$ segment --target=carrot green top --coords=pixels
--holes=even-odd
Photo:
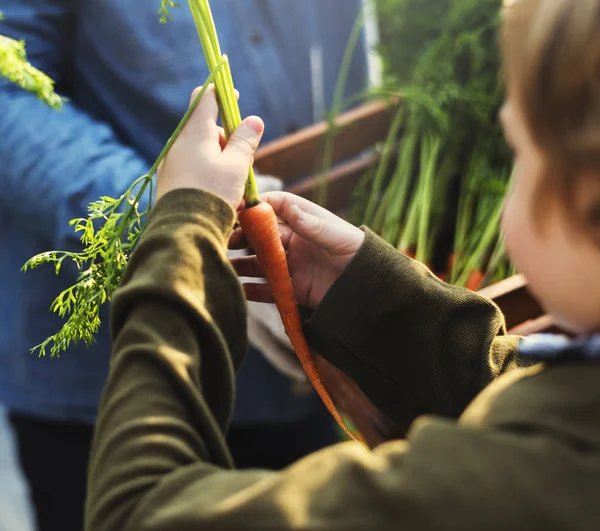
[[[372,401],[408,432],[407,441],[387,443],[371,453],[357,443],[344,443],[308,457],[283,472],[235,471],[224,438],[233,402],[235,368],[242,362],[246,348],[246,316],[242,290],[226,256],[226,243],[234,222],[234,212],[219,199],[203,192],[185,190],[170,193],[159,201],[114,302],[112,313],[113,351],[111,369],[101,406],[91,458],[86,523],[87,531],[176,531],[325,529],[329,530],[444,529],[469,530],[596,529],[600,518],[600,407],[600,365],[571,363],[548,366],[519,367],[518,338],[505,335],[503,317],[493,303],[471,292],[446,285],[368,232],[364,245],[307,324],[307,336],[313,348],[355,379]]]

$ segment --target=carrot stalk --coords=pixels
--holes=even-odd
[[[215,79],[215,84],[225,136],[228,138],[241,123],[241,115],[235,96],[233,80],[227,54],[222,54],[210,6],[208,0],[188,0],[189,5],[197,30],[209,70],[213,71],[220,59],[224,58],[223,68],[219,70]],[[260,201],[254,171],[250,166],[246,184],[244,198],[248,206],[255,205]]]
[[[286,332],[303,368],[314,388],[328,410],[344,432],[353,440],[358,441],[357,437],[347,428],[331,397],[322,382],[315,365],[310,348],[302,330],[302,324],[287,263],[287,257],[281,241],[279,227],[276,215],[271,205],[265,202],[261,202],[256,205],[239,212],[239,222],[250,245],[254,250],[272,290],[275,303],[279,312]]]

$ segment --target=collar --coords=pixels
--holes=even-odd
[[[566,361],[596,361],[600,362],[600,334],[596,334],[589,336],[584,336],[572,339],[565,336],[549,334],[538,334],[526,337],[521,342],[519,348],[519,353],[521,357],[530,359],[537,362]]]

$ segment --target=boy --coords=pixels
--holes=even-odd
[[[203,100],[183,136],[170,153],[159,176],[157,206],[113,306],[113,362],[95,434],[87,511],[87,530],[358,529],[544,530],[557,529],[597,530],[600,524],[600,334],[600,240],[600,92],[600,0],[518,0],[507,10],[503,36],[508,98],[501,117],[515,154],[515,184],[507,198],[503,223],[508,249],[543,305],[563,326],[581,335],[576,340],[506,336],[504,321],[496,305],[476,294],[443,284],[419,264],[397,253],[367,230],[359,230],[313,204],[285,193],[266,197],[286,223],[281,230],[299,303],[316,310],[306,331],[312,347],[351,376],[376,405],[409,430],[407,441],[391,442],[371,452],[352,442],[309,456],[281,473],[234,471],[223,439],[232,405],[233,373],[246,349],[242,291],[226,258],[226,245],[243,192],[245,171],[263,131],[260,119],[248,118],[221,152],[214,91]],[[262,276],[254,258],[241,258],[233,265],[241,276]],[[245,293],[250,300],[270,300],[266,286],[248,284]],[[242,236],[236,232],[232,241],[241,246]]]

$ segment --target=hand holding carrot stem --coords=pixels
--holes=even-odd
[[[290,273],[294,282],[295,296],[299,304],[315,309],[328,290],[350,262],[364,241],[364,232],[325,209],[305,199],[286,192],[273,192],[262,196],[262,201],[270,204],[278,217],[286,223],[279,223],[280,238],[286,251]],[[233,258],[233,264],[239,276],[253,278],[264,278],[265,276],[256,256]],[[244,286],[248,300],[259,302],[273,302],[273,296],[270,285],[248,282]],[[238,229],[233,234],[230,243],[230,248],[239,249],[249,246],[242,230]]]
[[[158,170],[156,194],[156,200],[172,190],[183,188],[201,189],[220,197],[235,209],[240,205],[244,192],[252,157],[260,142],[264,128],[262,120],[257,117],[246,118],[226,142],[224,132],[217,124],[219,110],[214,87],[211,86],[204,95]],[[200,89],[197,88],[192,95],[192,102]]]

